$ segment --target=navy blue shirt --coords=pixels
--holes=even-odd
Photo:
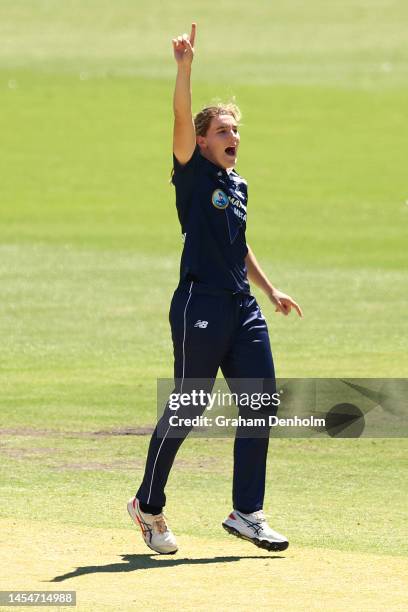
[[[173,154],[174,173],[172,179],[176,192],[176,207],[184,238],[184,244],[180,268],[180,280],[194,280],[215,288],[238,292],[249,293],[246,264],[244,260],[248,252],[245,238],[247,197],[247,182],[233,169],[230,173],[203,157],[197,145],[191,158],[185,165],[181,165]]]

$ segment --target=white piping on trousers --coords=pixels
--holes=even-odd
[[[183,317],[183,323],[184,327],[183,332],[183,345],[182,343],[183,351],[183,358],[182,377],[180,391],[181,394],[183,385],[185,373],[185,349],[186,327],[186,315],[187,309],[192,293],[193,282],[192,280],[189,289],[188,298],[185,307]],[[170,424],[163,438],[158,450],[153,467],[151,481],[150,485],[148,498],[146,503],[149,504],[150,502],[151,493],[156,464],[163,444],[166,437],[170,429],[171,425]]]

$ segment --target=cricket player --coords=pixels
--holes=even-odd
[[[170,320],[174,350],[174,375],[177,390],[184,391],[191,379],[206,379],[210,390],[220,368],[232,391],[240,380],[262,379],[271,392],[275,389],[275,374],[267,326],[256,300],[250,293],[249,280],[263,291],[280,314],[289,315],[292,308],[302,317],[301,308],[293,299],[275,287],[263,272],[245,238],[248,198],[246,181],[235,170],[240,143],[239,127],[240,111],[233,103],[204,107],[193,119],[190,81],[197,25],[193,23],[190,36],[184,34],[172,40],[177,69],[174,95],[173,182],[175,189],[177,211],[184,240],[180,269],[180,282],[173,296],[170,309]],[[263,509],[269,429],[266,425],[262,435],[252,435],[238,427],[234,444],[233,509],[221,525],[230,533],[271,551],[285,550],[288,545],[287,538],[271,529],[266,520]],[[135,496],[128,503],[128,513],[141,530],[147,546],[158,553],[171,554],[177,551],[176,539],[162,514],[166,499],[164,490],[176,453],[191,429],[185,426],[175,435],[166,408],[151,438],[143,480]]]

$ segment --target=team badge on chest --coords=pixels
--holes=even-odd
[[[212,195],[212,204],[217,208],[221,210],[227,208],[229,204],[229,200],[227,194],[226,196],[225,192],[220,189],[215,189]]]

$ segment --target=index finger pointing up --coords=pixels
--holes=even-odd
[[[194,45],[195,38],[196,32],[196,24],[197,23],[193,22],[191,28],[190,41],[192,48]]]

